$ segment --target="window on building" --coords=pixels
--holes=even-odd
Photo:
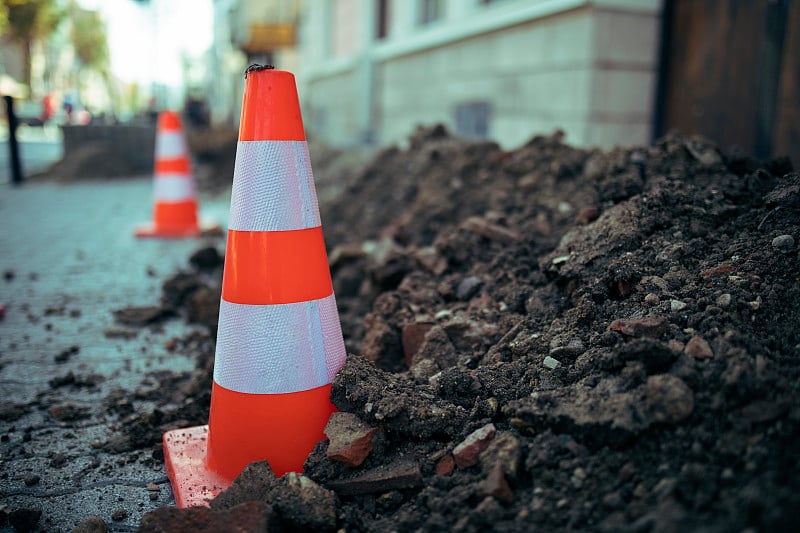
[[[418,23],[421,25],[427,25],[441,19],[444,13],[444,9],[443,0],[419,0],[418,17]]]
[[[461,136],[473,139],[487,139],[489,136],[489,129],[491,117],[491,109],[488,102],[480,101],[482,102],[467,102],[456,105],[454,112],[455,125],[456,133]]]
[[[380,40],[384,39],[388,36],[389,24],[389,16],[390,0],[375,0],[376,4],[375,9],[376,20],[375,31],[375,39]]]

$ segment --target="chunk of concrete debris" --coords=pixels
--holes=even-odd
[[[543,362],[543,365],[547,368],[551,370],[555,369],[560,365],[560,361],[548,355],[549,356],[546,356]]]

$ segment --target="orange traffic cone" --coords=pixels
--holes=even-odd
[[[200,234],[198,223],[198,210],[193,176],[189,159],[188,149],[183,134],[179,115],[171,111],[163,111],[159,116],[156,137],[154,179],[154,202],[153,223],[136,229],[135,237],[173,238],[194,237]]]
[[[166,469],[179,507],[203,505],[231,482],[248,463],[266,459],[277,475],[300,470],[316,442],[324,438],[323,430],[334,407],[330,400],[331,381],[344,363],[346,354],[328,266],[315,188],[293,74],[268,67],[251,67],[247,72],[233,182],[209,425],[171,431],[163,436]]]

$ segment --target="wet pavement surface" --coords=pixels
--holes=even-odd
[[[107,412],[107,396],[114,390],[133,391],[148,384],[144,374],[160,370],[181,371],[191,369],[193,362],[164,348],[169,339],[186,334],[191,328],[178,319],[140,330],[126,329],[115,323],[112,311],[131,306],[158,305],[163,278],[186,264],[190,252],[203,245],[203,239],[171,240],[135,240],[133,228],[148,222],[152,211],[152,179],[146,177],[114,181],[96,181],[66,185],[27,182],[19,187],[0,184],[0,305],[6,307],[0,323],[0,512],[8,515],[16,510],[41,511],[38,529],[46,531],[70,531],[88,516],[101,516],[110,531],[134,531],[143,513],[174,502],[161,462],[143,452],[110,453],[107,443],[115,438],[115,416]],[[201,218],[212,219],[225,227],[230,200],[226,197],[200,198]],[[0,531],[14,531],[8,520],[1,520]]]

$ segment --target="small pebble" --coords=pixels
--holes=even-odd
[[[774,238],[771,243],[773,247],[783,250],[790,250],[794,247],[795,243],[794,238],[790,235],[781,235]]]
[[[719,296],[716,300],[717,305],[720,307],[726,307],[730,305],[732,298],[730,294],[728,293],[724,293]]]
[[[113,512],[111,516],[112,520],[117,521],[121,521],[128,517],[128,512],[124,509],[118,509]]]
[[[670,308],[672,312],[678,312],[686,308],[687,304],[684,302],[677,300],[671,300],[670,303]]]
[[[651,306],[655,306],[656,305],[660,302],[660,298],[656,294],[652,293],[648,293],[645,297],[644,299],[645,303]]]
[[[456,288],[456,297],[460,300],[468,300],[478,291],[482,284],[482,280],[475,276],[469,276],[461,281]]]
[[[559,366],[560,365],[560,361],[548,355],[544,358],[543,364],[547,369],[553,370]]]
[[[441,320],[446,318],[450,318],[451,314],[453,313],[449,310],[446,309],[438,311],[434,316],[434,320]]]
[[[32,486],[38,484],[40,480],[40,476],[39,476],[35,474],[29,474],[24,477],[24,482],[26,486]]]

